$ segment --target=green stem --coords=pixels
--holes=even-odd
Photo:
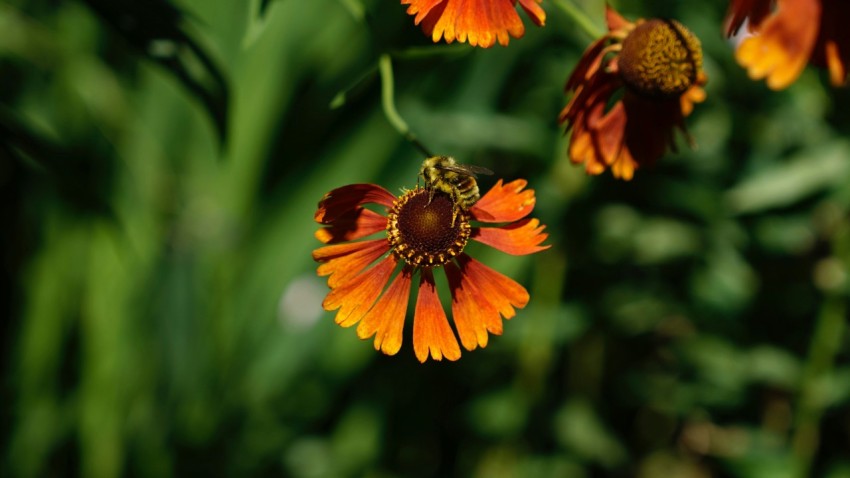
[[[833,235],[832,240],[833,258],[842,270],[842,278],[831,284],[822,286],[825,296],[818,316],[810,346],[809,355],[806,361],[801,379],[799,403],[796,414],[792,445],[797,465],[795,476],[803,478],[810,476],[812,464],[819,446],[820,434],[820,424],[826,409],[829,405],[823,386],[824,380],[833,370],[836,357],[841,350],[843,338],[847,331],[847,306],[848,288],[846,282],[847,273],[850,268],[850,223],[843,223]]]
[[[553,0],[556,5],[565,13],[586,33],[592,38],[599,38],[606,32],[595,23],[581,10],[570,0]]]
[[[385,116],[389,122],[403,137],[424,154],[429,157],[433,155],[416,137],[411,131],[409,126],[400,115],[396,109],[394,99],[394,83],[391,59],[388,54],[382,54],[379,59],[379,69],[382,85],[382,104]]]

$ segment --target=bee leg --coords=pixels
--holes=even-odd
[[[426,206],[431,204],[432,201],[436,191],[436,189],[432,187],[432,188],[429,189],[429,200]]]

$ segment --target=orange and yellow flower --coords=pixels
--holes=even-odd
[[[795,81],[808,63],[827,68],[831,83],[836,86],[847,84],[850,61],[850,31],[846,28],[850,17],[850,3],[846,0],[732,0],[729,7],[727,34],[731,36],[739,31],[746,21],[750,35],[742,40],[736,52],[737,61],[747,69],[748,75],[755,80],[766,79],[767,86],[775,90],[783,89]]]
[[[629,181],[638,167],[652,163],[665,153],[668,147],[675,150],[674,129],[678,128],[686,134],[684,119],[693,111],[693,105],[705,99],[704,85],[708,80],[702,68],[702,54],[699,40],[686,28],[677,21],[656,19],[628,22],[609,6],[606,13],[609,32],[593,43],[585,52],[566,84],[565,90],[573,95],[558,119],[573,133],[567,153],[573,163],[584,163],[587,173],[597,175],[609,167],[615,177]],[[614,100],[622,91],[622,98]]]
[[[470,45],[488,48],[497,41],[503,46],[507,46],[510,37],[520,38],[524,35],[525,29],[516,9],[517,0],[401,0],[401,4],[408,5],[407,13],[415,16],[415,25],[420,25],[436,44],[443,37],[448,44],[454,41],[464,42],[468,41]],[[544,26],[546,14],[539,4],[542,0],[519,0],[520,5],[538,26]]]
[[[529,302],[529,294],[520,284],[474,259],[463,251],[467,241],[471,239],[512,255],[525,255],[548,249],[540,243],[548,237],[538,219],[527,218],[535,206],[534,190],[525,189],[526,181],[517,180],[504,184],[500,181],[467,211],[459,210],[447,194],[417,187],[397,197],[376,184],[355,184],[342,187],[325,194],[313,218],[323,226],[314,236],[327,246],[314,250],[313,258],[320,263],[317,273],[328,278],[329,292],[322,305],[328,311],[337,310],[335,322],[344,327],[357,326],[357,335],[362,339],[373,337],[375,349],[389,355],[395,355],[401,347],[408,302],[415,275],[419,276],[412,332],[414,353],[423,363],[427,358],[457,360],[461,354],[458,342],[439,299],[433,270],[441,267],[445,272],[451,296],[451,315],[461,344],[469,351],[488,345],[488,334],[502,334],[502,318],[509,319]],[[365,207],[368,203],[386,208],[386,216]],[[383,231],[383,237],[357,241]]]

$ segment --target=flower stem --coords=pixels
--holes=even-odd
[[[424,154],[429,157],[433,155],[417,138],[411,131],[409,126],[399,114],[395,107],[394,96],[394,85],[392,65],[389,54],[382,54],[379,58],[379,69],[382,86],[382,104],[385,116],[391,125],[410,143]]]
[[[581,10],[570,0],[553,0],[556,5],[570,17],[586,33],[592,38],[596,38],[601,37],[605,31],[596,24]]]
[[[800,387],[799,405],[796,412],[795,427],[791,443],[796,460],[796,468],[793,476],[803,478],[811,475],[811,467],[819,446],[820,438],[820,425],[825,411],[830,405],[824,389],[824,379],[829,377],[833,370],[836,357],[840,353],[844,337],[847,332],[847,303],[848,289],[847,280],[850,269],[850,222],[844,222],[834,234],[832,240],[833,257],[830,259],[835,266],[831,281],[824,281],[821,285],[825,295],[818,315],[810,345],[809,355],[804,366]]]

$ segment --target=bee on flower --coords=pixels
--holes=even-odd
[[[738,33],[745,24],[748,35],[740,42],[736,52],[736,59],[747,71],[749,76],[755,80],[765,79],[768,87],[775,90],[784,89],[796,80],[808,63],[827,68],[832,86],[847,85],[850,60],[850,34],[846,27],[850,14],[850,3],[846,0],[732,0],[729,7],[727,35],[731,36]]]
[[[677,21],[656,19],[629,22],[608,6],[606,13],[608,32],[588,47],[567,82],[565,89],[572,96],[558,118],[572,134],[568,151],[569,158],[575,163],[584,163],[588,174],[599,175],[608,167],[615,177],[629,181],[640,166],[652,164],[670,148],[675,150],[674,130],[678,129],[687,134],[684,119],[692,112],[694,103],[702,102],[706,96],[703,87],[708,80],[703,70],[701,44],[695,35]],[[621,98],[613,101],[621,93]]]
[[[404,324],[414,276],[418,275],[418,290],[413,318],[413,349],[418,360],[457,360],[461,354],[459,343],[468,351],[487,346],[489,334],[499,335],[503,332],[502,318],[509,319],[529,302],[529,294],[523,286],[471,257],[464,250],[470,239],[513,255],[532,254],[549,248],[541,243],[548,237],[538,219],[527,218],[535,206],[535,194],[522,179],[505,184],[500,180],[469,208],[457,203],[457,197],[442,190],[416,187],[397,196],[376,184],[353,184],[332,190],[320,200],[314,219],[323,226],[314,236],[327,246],[314,250],[313,257],[320,264],[317,271],[320,276],[328,276],[329,292],[322,304],[327,311],[336,311],[335,322],[344,327],[357,326],[356,333],[362,339],[374,337],[374,348],[388,355],[395,355],[402,346]],[[457,336],[450,325],[437,293],[434,274],[438,268],[446,274],[451,296],[451,316]],[[384,207],[386,215],[364,208],[368,204]],[[381,237],[361,240],[379,232]]]

